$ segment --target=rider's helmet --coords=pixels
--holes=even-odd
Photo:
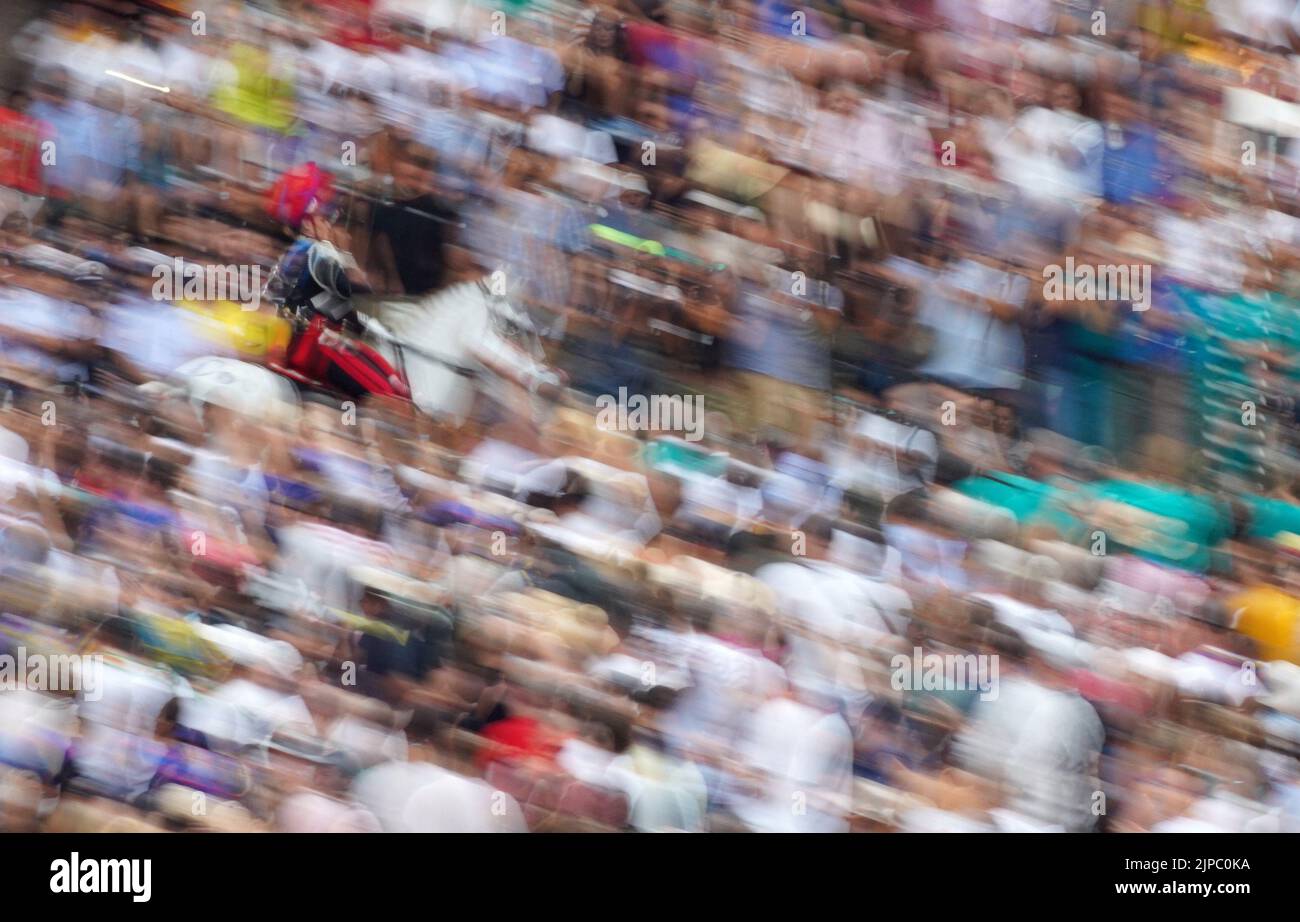
[[[346,274],[342,255],[334,245],[325,241],[314,241],[307,251],[305,263],[286,301],[290,307],[308,307],[336,321],[342,321],[351,311],[352,286]]]

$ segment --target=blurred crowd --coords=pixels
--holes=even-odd
[[[94,656],[96,688],[33,687],[0,667],[0,829],[62,831],[1290,831],[1300,827],[1300,144],[1300,7],[1286,0],[815,0],[290,0],[131,2],[55,3],[6,40],[26,72],[0,111],[0,644],[6,656]],[[416,349],[469,338],[457,293],[476,282],[511,306],[504,336],[545,369],[513,374],[465,344],[459,404],[371,397],[268,372],[295,333],[273,297],[219,298],[158,284],[177,265],[256,268],[265,281],[296,240],[328,239],[346,258],[360,312],[382,318]],[[1066,265],[1133,269],[1135,285],[1120,299],[1043,283]],[[699,398],[700,419],[600,415],[601,399]],[[286,221],[284,176],[331,189],[328,213]]]

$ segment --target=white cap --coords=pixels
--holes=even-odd
[[[623,191],[634,191],[643,194],[649,194],[649,188],[644,178],[638,173],[626,171],[619,172],[619,183]]]

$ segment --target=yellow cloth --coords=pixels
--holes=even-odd
[[[1297,641],[1297,630],[1300,625],[1300,599],[1272,586],[1258,586],[1250,589],[1232,598],[1229,603],[1232,610],[1238,612],[1237,629],[1254,640],[1258,647],[1258,657],[1264,660],[1284,660],[1300,664],[1300,645]]]
[[[741,201],[751,201],[761,197],[776,187],[789,172],[787,168],[760,160],[725,148],[711,141],[701,140],[692,147],[688,178],[693,182],[718,191],[722,194]]]
[[[213,94],[213,104],[221,111],[247,124],[283,132],[292,124],[294,117],[294,93],[292,83],[270,76],[268,55],[265,50],[242,44],[232,48],[229,60],[237,75],[234,82],[218,87]]]
[[[292,334],[288,322],[267,310],[247,311],[240,304],[229,301],[198,301],[180,300],[177,304],[202,318],[204,335],[213,341],[231,347],[242,356],[256,358],[281,356],[287,348]]]

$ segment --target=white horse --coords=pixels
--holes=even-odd
[[[460,424],[470,412],[477,389],[501,396],[508,381],[535,393],[540,385],[558,386],[561,378],[546,366],[539,338],[528,314],[491,290],[489,279],[461,282],[421,298],[365,300],[357,306],[365,316],[368,339],[393,365],[405,371],[416,407],[431,416]]]
[[[415,405],[430,416],[460,425],[471,411],[476,393],[482,391],[512,404],[511,384],[535,395],[539,387],[559,385],[560,377],[546,365],[539,338],[528,314],[492,292],[487,279],[458,283],[429,295],[407,299],[378,297],[357,301],[367,341],[407,377]],[[268,406],[297,406],[294,386],[265,367],[229,357],[207,356],[185,363],[176,372],[194,400],[221,403],[246,413],[263,413]]]

